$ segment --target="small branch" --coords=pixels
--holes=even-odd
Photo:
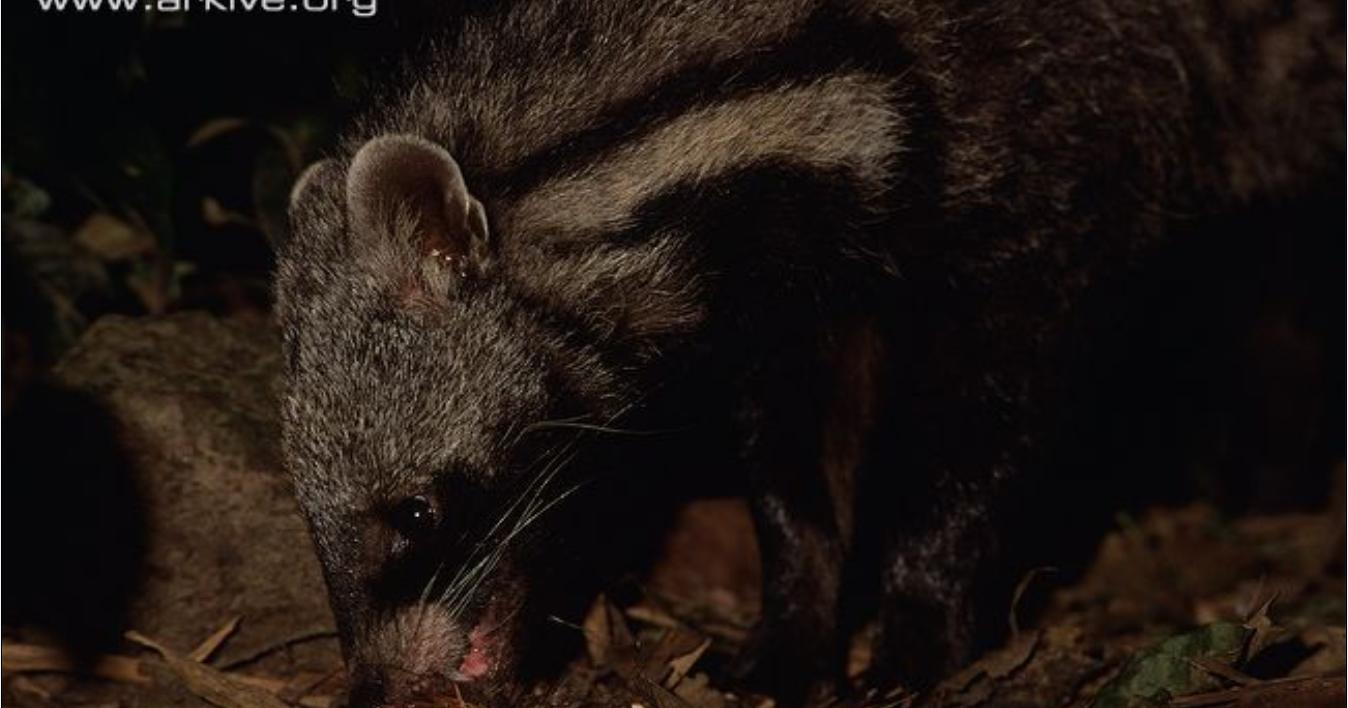
[[[263,646],[243,656],[231,660],[222,664],[219,668],[229,671],[253,663],[267,656],[277,652],[304,643],[324,639],[336,638],[337,634],[334,630],[324,629],[305,631]]]

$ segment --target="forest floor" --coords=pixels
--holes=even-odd
[[[276,389],[280,355],[274,332],[258,321],[180,312],[163,317],[106,317],[91,325],[45,377],[21,379],[6,401],[6,601],[2,657],[5,704],[35,708],[201,706],[235,708],[340,707],[344,672],[318,566],[279,460]],[[1230,517],[1201,504],[1118,517],[1082,573],[1071,575],[1045,567],[1025,576],[1005,605],[1009,639],[929,690],[877,693],[858,683],[817,701],[818,706],[973,708],[979,706],[1181,707],[1338,706],[1345,702],[1344,472],[1340,465],[1333,499],[1322,513]],[[740,501],[708,498],[683,509],[651,573],[612,601],[601,597],[575,625],[587,648],[553,684],[539,687],[526,703],[551,706],[767,708],[773,699],[737,691],[726,670],[759,613],[759,571],[751,524]],[[77,667],[54,638],[61,630],[109,616],[123,610],[93,659]],[[865,641],[856,641],[847,674],[863,677],[869,662]],[[430,708],[474,708],[452,695]]]
[[[1225,518],[1206,506],[1153,510],[1136,520],[1123,520],[1102,542],[1090,570],[1072,584],[1063,586],[1048,568],[1025,578],[1007,610],[1013,631],[1006,643],[924,693],[897,691],[877,696],[855,686],[850,697],[830,697],[819,706],[1092,706],[1102,708],[1125,706],[1340,706],[1345,700],[1345,609],[1343,513]],[[648,580],[646,596],[621,608],[600,597],[584,623],[587,651],[555,686],[537,691],[541,703],[556,705],[683,707],[772,706],[771,698],[737,693],[723,679],[722,668],[740,645],[758,610],[753,550],[743,506],[727,500],[711,500],[690,506],[669,542],[666,559]],[[8,640],[4,648],[5,701],[15,706],[211,705],[261,707],[338,705],[342,678],[334,655],[332,670],[269,674],[214,660],[240,623],[235,617],[195,647],[166,647],[150,638],[130,632],[127,652],[102,657],[92,668],[97,677],[76,677],[55,648]],[[1032,593],[1047,597],[1047,609],[1033,626],[1018,626],[1015,604]],[[848,671],[860,676],[869,658],[859,642]],[[308,639],[277,637],[273,650],[285,651]],[[447,696],[444,708],[469,705]]]

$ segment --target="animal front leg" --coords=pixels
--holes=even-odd
[[[735,669],[748,684],[768,691],[789,705],[825,688],[842,661],[837,622],[839,589],[845,553],[830,491],[820,465],[819,408],[807,375],[789,385],[781,380],[773,381],[771,396],[753,399],[744,407],[745,441],[743,463],[747,466],[750,505],[761,554],[764,577],[762,615]]]
[[[995,396],[997,390],[1030,391],[1028,385],[1007,386],[1013,375],[1002,371],[975,378],[979,385],[939,387],[923,396],[897,400],[886,421],[888,434],[880,436],[867,463],[859,493],[860,524],[870,535],[879,572],[878,630],[870,667],[870,682],[883,688],[898,682],[910,688],[925,688],[956,670],[997,639],[1004,627],[1014,573],[1006,556],[1005,519],[1008,501],[1016,491],[1024,492],[1020,473],[1026,453],[1026,400]]]
[[[871,669],[872,676],[887,685],[896,679],[910,687],[923,688],[962,667],[987,639],[988,606],[981,599],[987,589],[983,572],[991,552],[990,529],[981,500],[968,500],[955,516],[936,520],[921,529],[910,529],[902,535],[891,538],[882,556],[881,583],[882,598]]]

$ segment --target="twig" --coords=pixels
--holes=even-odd
[[[1290,677],[1265,681],[1257,684],[1172,698],[1169,705],[1175,708],[1198,708],[1208,706],[1239,705],[1275,705],[1282,706],[1343,705],[1345,692],[1345,677],[1341,675]]]
[[[187,657],[199,663],[205,663],[237,629],[242,616],[235,616],[209,637],[188,653]]]
[[[1020,633],[1017,611],[1024,595],[1033,581],[1040,575],[1056,573],[1058,568],[1050,566],[1042,566],[1028,570],[1015,587],[1008,612],[1008,619],[1010,631],[1013,636]]]
[[[3,668],[5,674],[46,673],[81,674],[117,682],[141,685],[151,684],[153,680],[142,670],[143,660],[121,655],[106,655],[98,657],[87,667],[78,666],[64,651],[54,647],[4,642],[2,650],[4,659]],[[270,677],[233,673],[226,675],[205,665],[175,657],[176,663],[171,662],[170,669],[181,672],[188,668],[190,674],[216,674],[240,684],[272,694],[280,694],[291,686],[289,681]],[[295,701],[305,708],[325,708],[333,703],[330,696],[303,695]],[[133,632],[129,639],[160,652],[166,659],[173,654],[158,643]],[[190,682],[195,682],[194,693],[201,690],[200,682],[201,676],[193,675]],[[236,687],[228,690],[236,694],[240,691]]]
[[[146,684],[151,681],[141,671],[138,659],[122,656],[99,656],[86,667],[81,667],[62,650],[44,646],[3,642],[3,668],[5,673],[83,673],[110,680],[125,683]]]
[[[305,631],[263,646],[243,656],[231,660],[220,665],[222,670],[233,670],[252,663],[278,651],[300,644],[321,639],[335,638],[338,633],[329,629]]]

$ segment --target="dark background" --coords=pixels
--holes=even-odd
[[[36,2],[15,2],[5,6],[4,63],[4,213],[29,218],[73,234],[92,214],[102,212],[142,232],[132,255],[91,254],[102,263],[79,262],[91,248],[73,254],[40,238],[5,240],[35,271],[60,273],[63,304],[43,303],[19,283],[7,286],[6,323],[36,331],[35,355],[46,362],[68,344],[84,323],[108,312],[136,314],[182,308],[206,308],[220,312],[267,308],[265,277],[272,262],[267,238],[284,228],[284,199],[295,174],[332,142],[335,132],[372,87],[368,77],[388,73],[403,50],[418,43],[431,19],[452,9],[452,3],[403,2],[368,19],[347,13],[211,13],[41,12]],[[21,260],[9,260],[6,273],[20,270]]]
[[[3,46],[3,138],[4,512],[7,626],[31,622],[52,627],[77,650],[92,654],[117,641],[127,595],[137,588],[137,559],[147,542],[117,434],[95,402],[47,385],[46,374],[93,322],[108,314],[143,316],[194,310],[268,327],[273,242],[284,236],[286,195],[296,174],[332,144],[340,128],[433,25],[452,33],[459,4],[384,0],[375,18],[355,18],[349,12],[261,14],[44,13],[28,0],[5,3]],[[1208,499],[1229,514],[1321,509],[1343,479],[1344,224],[1315,224],[1311,210],[1287,212],[1238,214],[1229,226],[1244,233],[1265,230],[1276,238],[1224,241],[1220,228],[1151,264],[1149,282],[1118,284],[1151,304],[1142,320],[1106,323],[1097,334],[1122,354],[1077,395],[1114,403],[1062,435],[1075,441],[1063,466],[1094,470],[1041,491],[1061,514],[1025,520],[1048,539],[1087,515],[1105,521],[1155,505]],[[1333,189],[1316,197],[1318,204],[1343,198]],[[1220,314],[1234,310],[1249,316],[1237,323]],[[1097,536],[1070,539],[1089,547]]]
[[[7,627],[33,625],[49,629],[83,656],[106,650],[119,642],[129,599],[143,584],[148,540],[143,495],[115,417],[95,397],[52,383],[47,375],[93,323],[108,315],[140,317],[199,310],[264,331],[269,327],[272,242],[284,234],[286,197],[295,175],[333,143],[338,129],[377,86],[369,78],[390,74],[402,52],[424,40],[425,29],[459,7],[449,2],[383,2],[375,18],[355,18],[346,6],[329,13],[250,13],[42,12],[36,2],[6,2],[3,41],[3,140],[4,512]]]

